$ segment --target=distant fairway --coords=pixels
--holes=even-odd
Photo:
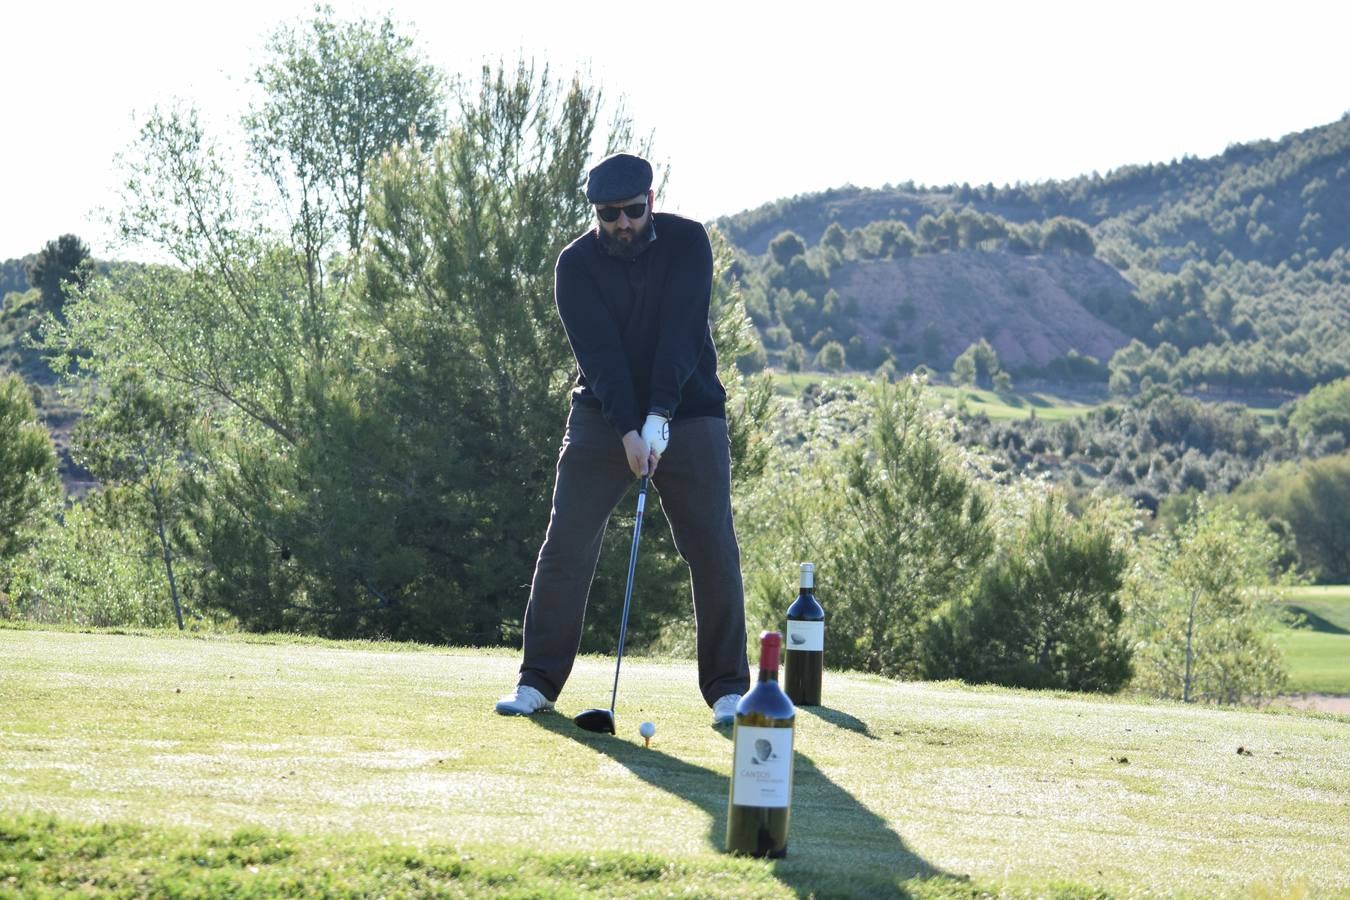
[[[1305,621],[1300,627],[1288,631],[1281,636],[1281,644],[1286,654],[1290,672],[1292,691],[1350,695],[1350,586],[1300,587],[1288,592],[1287,606],[1305,616]]]
[[[1022,393],[1002,394],[989,390],[972,387],[960,387],[931,384],[927,396],[930,403],[960,408],[972,415],[982,414],[993,420],[1025,419],[1032,416],[1049,421],[1058,421],[1078,417],[1099,407],[1095,404],[1082,403],[1042,393]],[[860,373],[842,374],[802,373],[774,373],[773,378],[775,393],[785,397],[798,397],[809,385],[816,384],[826,388],[846,383],[864,384],[872,379]]]
[[[828,671],[823,709],[799,711],[790,857],[776,863],[729,858],[721,852],[730,756],[729,736],[710,727],[690,662],[626,660],[615,738],[581,732],[567,716],[608,700],[613,659],[583,657],[556,713],[528,720],[495,716],[490,704],[513,680],[518,658],[510,652],[274,639],[68,633],[0,628],[0,896],[31,897],[93,890],[136,895],[486,896],[919,897],[1026,896],[1321,896],[1350,894],[1350,718],[1292,712],[1234,711],[943,684],[910,684]],[[644,718],[658,725],[651,750],[635,734]]]

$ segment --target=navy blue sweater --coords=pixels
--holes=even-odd
[[[717,375],[717,360],[709,323],[713,257],[705,228],[696,221],[671,214],[654,213],[655,237],[635,259],[625,260],[607,255],[595,229],[576,239],[559,254],[555,270],[555,302],[579,367],[572,404],[599,407],[607,421],[621,434],[640,429],[650,409],[665,409],[676,419],[703,416],[725,417],[725,391]]]

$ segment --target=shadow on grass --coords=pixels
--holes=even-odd
[[[1303,607],[1295,605],[1291,605],[1287,607],[1290,611],[1303,617],[1302,622],[1296,627],[1300,630],[1306,629],[1321,633],[1341,635],[1350,634],[1350,631],[1331,621]]]
[[[775,878],[800,896],[833,897],[908,897],[904,883],[912,879],[944,878],[958,883],[966,879],[940,870],[909,849],[885,821],[820,771],[809,756],[795,751],[793,799],[787,859],[771,861]],[[728,772],[696,766],[656,749],[648,749],[620,738],[580,730],[564,715],[531,716],[539,726],[602,753],[644,781],[702,809],[710,818],[708,845],[720,851],[724,847],[729,787],[730,745],[727,750]],[[847,714],[824,710],[838,720],[856,723],[864,734],[867,726]],[[718,729],[729,739],[729,729]]]
[[[825,706],[797,706],[798,714],[805,713],[813,715],[839,728],[858,734],[871,740],[881,740],[877,736],[871,733],[866,723],[847,713]]]

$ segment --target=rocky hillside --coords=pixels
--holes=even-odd
[[[896,334],[898,357],[920,355],[952,360],[970,345],[973,335],[983,337],[993,346],[1004,366],[1011,369],[1042,368],[1074,351],[1105,361],[1129,341],[1128,335],[1089,312],[1078,298],[1128,298],[1134,288],[1114,268],[1096,259],[1073,256],[1023,257],[1014,255],[963,251],[895,260],[856,262],[842,266],[831,282],[844,301],[856,300],[859,331],[869,349],[883,345],[887,334]]]
[[[1124,389],[1136,388],[1146,367],[1180,387],[1303,390],[1350,373],[1350,114],[1337,122],[1274,140],[1234,146],[1212,158],[1122,168],[1111,173],[1037,185],[843,188],[782,200],[717,221],[718,228],[741,253],[749,310],[762,332],[770,365],[799,344],[808,359],[829,340],[855,344],[850,366],[874,365],[876,353],[858,353],[858,347],[876,348],[903,364],[950,365],[953,353],[986,338],[1010,367],[1044,365],[1046,354],[1071,350],[1107,361],[1133,337],[1143,345],[1110,370]],[[866,314],[849,321],[829,308],[850,309],[854,299]],[[1066,256],[1094,259],[1094,266],[1068,262]],[[922,333],[931,321],[941,334]]]

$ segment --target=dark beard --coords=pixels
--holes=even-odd
[[[634,259],[644,251],[650,240],[655,217],[649,216],[648,221],[642,230],[633,234],[631,241],[626,243],[610,236],[603,228],[597,225],[598,235],[603,248],[609,256],[620,259],[629,260]]]

